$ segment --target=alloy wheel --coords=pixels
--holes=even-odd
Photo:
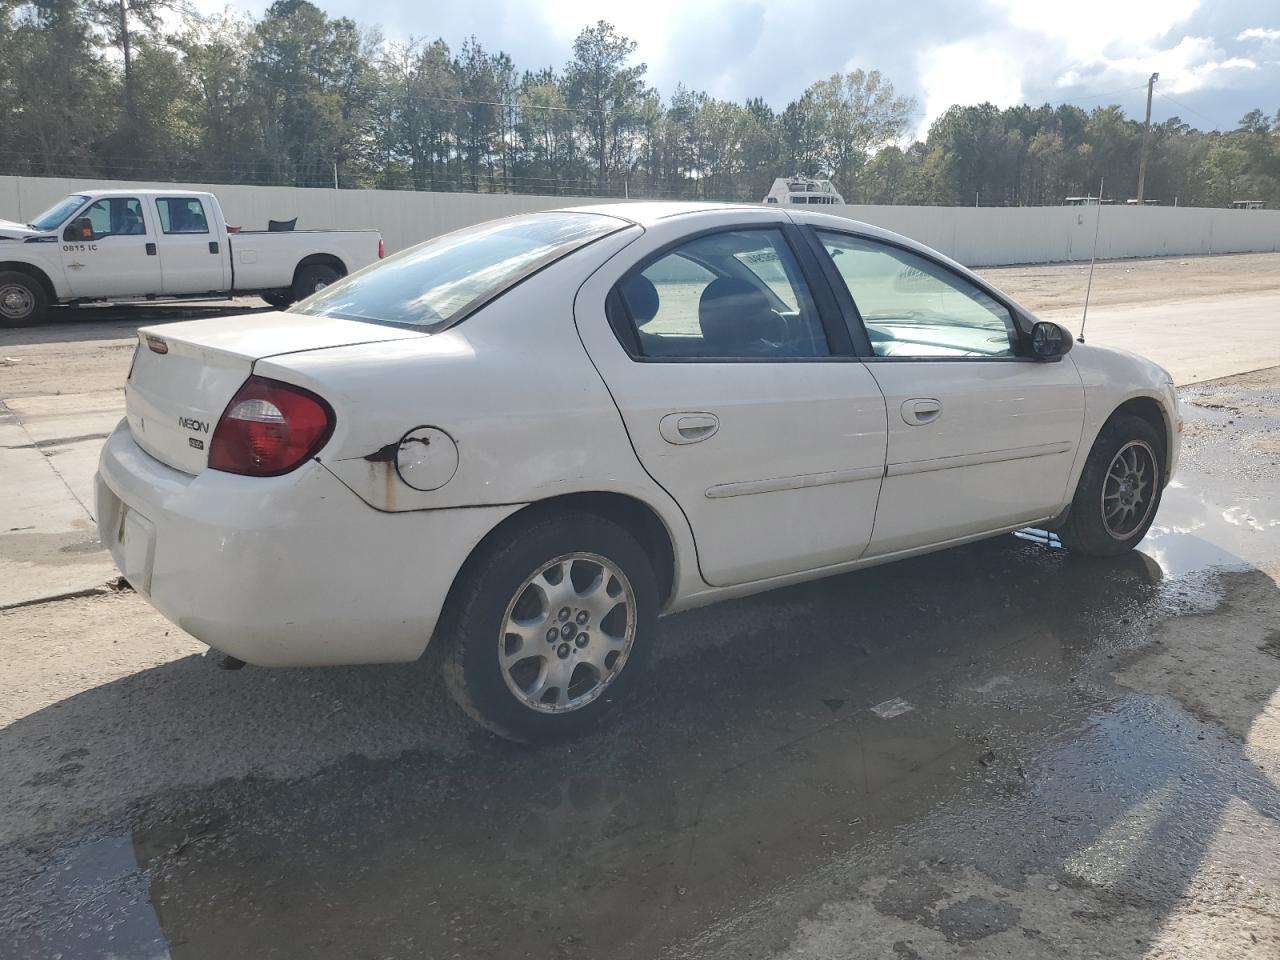
[[[499,663],[508,689],[524,706],[543,713],[563,713],[579,709],[596,700],[624,668],[635,638],[636,606],[634,591],[623,571],[604,556],[583,552],[560,556],[543,564],[519,586],[506,610],[498,642]]]
[[[1146,520],[1154,504],[1158,473],[1157,459],[1153,449],[1145,441],[1131,440],[1119,449],[1111,461],[1103,484],[1101,508],[1104,527],[1109,535],[1118,541],[1128,539]]]

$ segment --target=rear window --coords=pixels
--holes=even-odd
[[[526,215],[485,223],[426,241],[326,287],[291,308],[291,312],[381,323],[430,331],[454,323],[532,273],[588,243],[626,226],[626,222],[608,215],[557,212]]]

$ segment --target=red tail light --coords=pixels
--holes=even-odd
[[[382,260],[385,256],[385,246],[384,241],[380,238],[378,246],[378,258]]]
[[[210,468],[243,475],[272,476],[289,472],[311,457],[328,439],[334,428],[334,414],[327,403],[311,392],[293,385],[251,375],[232,398],[217,424],[211,440],[208,464]]]

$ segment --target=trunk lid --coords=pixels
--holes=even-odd
[[[334,318],[282,313],[270,313],[183,322],[140,328],[134,362],[125,387],[127,417],[133,438],[151,457],[192,476],[207,467],[209,442],[227,403],[252,372],[255,362],[266,357],[352,345],[423,337],[420,332]]]

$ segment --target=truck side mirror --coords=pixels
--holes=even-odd
[[[65,229],[63,235],[63,240],[67,242],[80,242],[93,239],[94,235],[91,223],[88,219],[82,217],[72,221]]]

